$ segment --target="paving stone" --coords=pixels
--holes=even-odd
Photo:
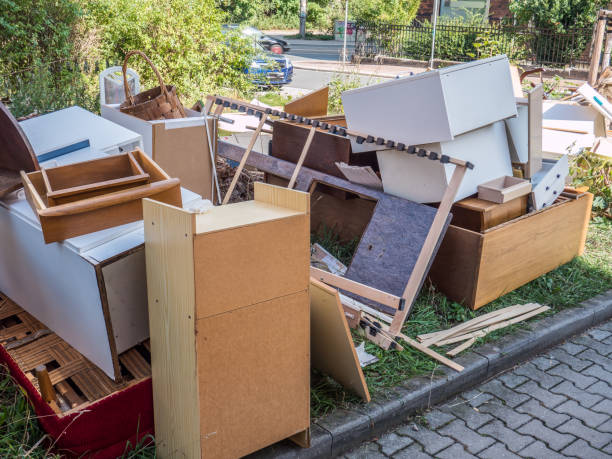
[[[520,456],[525,458],[542,459],[566,459],[566,457],[555,452],[547,447],[544,443],[540,441],[536,441],[518,453]]]
[[[604,344],[608,345],[612,345],[612,336],[611,336],[601,342],[605,343]]]
[[[549,391],[542,388],[534,381],[531,381],[516,388],[516,391],[526,394],[538,400],[545,406],[549,408],[554,408],[562,403],[568,399],[561,395],[555,394]]]
[[[593,394],[586,391],[586,390],[577,388],[574,384],[569,381],[565,381],[560,384],[550,389],[550,391],[559,394],[566,396],[576,401],[586,408],[590,408],[604,398],[602,396]]]
[[[453,415],[462,419],[470,429],[477,429],[494,418],[491,415],[477,411],[478,408],[473,407],[466,404],[461,404],[441,407],[444,411],[452,413]]]
[[[565,364],[561,364],[547,371],[550,373],[559,376],[572,382],[578,387],[582,389],[587,387],[596,382],[596,380],[591,376],[586,376],[580,373],[576,372],[570,368]],[[589,370],[586,368],[585,373]]]
[[[586,426],[583,423],[576,419],[572,419],[555,429],[559,432],[572,434],[587,441],[592,447],[599,449],[606,445],[610,440],[611,438],[609,433],[601,432]]]
[[[583,374],[594,377],[606,382],[612,382],[612,372],[608,372],[599,365],[595,364],[583,371]]]
[[[567,415],[556,412],[545,407],[538,401],[534,399],[532,399],[516,408],[516,412],[524,413],[539,419],[549,428],[554,428],[571,418]]]
[[[445,412],[438,409],[434,409],[434,410],[425,414],[424,416],[428,423],[427,427],[435,430],[457,418],[451,414]]]
[[[494,439],[499,441],[505,444],[507,448],[514,452],[518,452],[519,451],[529,444],[535,441],[533,437],[525,435],[521,435],[508,428],[500,421],[492,421],[478,430],[479,433],[489,435]]]
[[[573,417],[582,420],[588,427],[596,427],[607,420],[609,416],[582,407],[572,400],[570,400],[555,408],[555,411],[568,414]]]
[[[587,349],[576,356],[578,357],[597,364],[603,367],[607,371],[612,371],[612,359],[601,355],[601,354],[591,349]]]
[[[479,457],[483,459],[519,459],[520,457],[511,452],[501,443],[495,443],[495,444],[486,449],[478,454]]]
[[[567,434],[562,434],[546,427],[541,421],[534,419],[517,430],[518,432],[526,435],[530,435],[537,439],[546,443],[548,447],[556,451],[560,450],[575,440],[574,436]]]
[[[612,415],[612,400],[608,399],[605,399],[590,408],[591,410],[610,415],[611,413]]]
[[[612,332],[602,329],[601,329],[596,328],[589,331],[588,334],[590,337],[598,341],[603,341],[607,338],[611,336],[612,336]]]
[[[573,343],[578,344],[584,345],[596,351],[602,355],[606,356],[612,352],[612,350],[605,344],[590,337],[586,335],[582,335],[571,340]]]
[[[427,453],[434,454],[454,443],[452,439],[441,435],[427,428],[421,426],[417,426],[418,430],[414,430],[414,424],[410,424],[400,428],[396,432],[401,435],[405,435],[411,437],[421,445]]]
[[[599,425],[597,428],[598,431],[608,433],[612,433],[612,418],[611,418],[603,424]]]
[[[414,442],[412,438],[405,436],[398,435],[392,431],[391,433],[387,433],[381,436],[377,441],[380,446],[380,451],[386,455],[391,455],[396,452],[408,446]]]
[[[436,453],[436,458],[445,459],[476,459],[476,457],[465,450],[464,446],[458,443],[453,444],[453,445],[437,454]]]
[[[564,350],[568,353],[572,355],[575,355],[580,352],[586,349],[587,349],[587,347],[582,345],[573,343],[569,341],[566,342],[559,346],[559,349],[563,349]]]
[[[384,454],[380,452],[378,443],[373,442],[369,442],[359,448],[352,451],[348,453],[346,453],[345,457],[351,459],[367,459],[372,458],[376,459],[383,458],[387,458]]]
[[[506,387],[500,380],[494,379],[485,384],[480,387],[481,390],[489,393],[499,399],[503,400],[506,405],[513,407],[515,407],[524,402],[529,398],[526,394],[518,393],[513,390]]]
[[[498,400],[494,400],[480,406],[479,410],[484,413],[488,413],[501,420],[511,429],[515,429],[526,423],[531,419],[528,415],[520,413],[513,409],[504,405]]]
[[[486,403],[494,397],[492,395],[477,389],[476,390],[472,390],[461,393],[462,398],[466,401],[469,406],[477,407],[484,403]]]
[[[609,455],[599,450],[597,450],[589,446],[586,441],[580,439],[575,442],[563,450],[562,453],[568,456],[573,456],[578,457],[582,459],[609,459]]]
[[[423,451],[422,447],[415,443],[410,446],[394,454],[393,457],[395,459],[431,459],[431,456]]]
[[[610,455],[611,457],[612,455],[612,442],[610,442],[603,450],[605,453]]]
[[[515,373],[522,375],[532,380],[537,382],[542,388],[548,389],[560,383],[563,379],[557,376],[552,375],[545,372],[539,369],[531,363],[527,363],[515,369]]]
[[[590,393],[597,394],[602,396],[606,398],[612,398],[612,387],[607,383],[603,381],[598,381],[598,382],[590,386],[586,390]]]
[[[582,356],[587,351],[595,352],[590,349],[585,349],[582,353],[575,356],[571,354],[560,348],[557,348],[550,351],[550,355],[560,362],[568,365],[572,369],[579,372],[591,365],[591,361]]]
[[[489,437],[483,436],[468,428],[462,420],[456,420],[439,430],[440,433],[451,437],[463,444],[470,453],[475,454],[493,444],[495,441]]]
[[[539,370],[545,371],[556,366],[560,364],[560,362],[548,355],[541,355],[531,360],[531,363],[536,366]]]
[[[497,378],[502,381],[504,385],[512,389],[526,382],[528,378],[517,373],[513,371],[512,372],[506,373]]]

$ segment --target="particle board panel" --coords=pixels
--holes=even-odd
[[[196,458],[201,456],[200,435],[199,394],[197,381],[195,329],[195,281],[193,237],[194,229],[194,216],[180,209],[147,199],[142,201],[145,226],[147,286],[150,333],[151,331],[151,359],[157,452],[161,458],[174,457],[179,454],[185,457]],[[176,385],[180,381],[180,391]]]
[[[221,314],[196,320],[196,341],[198,360],[198,379],[200,391],[201,447],[203,457],[219,458],[243,456],[281,439],[290,436],[309,428],[309,403],[310,377],[308,364],[310,351],[308,288],[301,291]]]
[[[309,117],[322,116],[327,115],[328,101],[329,87],[325,86],[293,100],[284,106],[284,111],[288,113]]]
[[[448,297],[471,308],[476,309],[550,271],[583,253],[593,195],[588,193],[574,200],[562,200],[540,211],[530,213],[479,233],[451,225],[441,246],[430,272],[431,281]]]
[[[342,304],[337,290],[311,278],[310,285],[311,363],[312,367],[330,376],[349,390],[368,402],[370,401],[370,394],[360,365]]]

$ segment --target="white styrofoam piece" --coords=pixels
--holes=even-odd
[[[512,161],[518,163],[528,163],[528,105],[524,104],[517,104],[517,117],[504,120],[506,126],[508,137],[509,149]]]
[[[535,174],[532,178],[532,203],[535,210],[539,210],[552,204],[560,195],[563,191],[565,186],[565,180],[569,173],[568,158],[565,154],[557,160],[543,159],[542,169]]]
[[[506,118],[516,116],[516,106],[508,60],[504,55],[457,65],[343,92],[342,99],[348,128],[360,132],[411,145],[452,140],[456,136]]]
[[[471,162],[475,165],[474,169],[468,169],[458,190],[455,201],[465,198],[477,192],[477,185],[504,175],[512,176],[512,170],[504,122],[499,121],[493,124],[459,136],[451,141],[419,146],[425,149]],[[395,150],[386,150],[377,152],[384,190],[387,193],[421,203],[431,203],[440,201],[450,181],[455,166],[442,163]]]
[[[612,121],[612,106],[605,96],[602,95],[589,85],[586,83],[578,88],[577,92],[582,95],[591,106],[609,120]]]
[[[144,249],[138,250],[129,255],[102,267],[103,274],[109,310],[115,341],[116,348],[118,353],[123,352],[143,341],[149,337],[148,314],[146,278],[145,254]]]
[[[89,140],[91,149],[105,152],[114,150],[121,146],[128,145],[134,145],[139,146],[141,140],[140,135],[119,125],[104,119],[78,106],[68,108],[20,122],[22,128],[29,140],[36,155],[42,154],[74,143],[85,138]]]
[[[109,377],[114,377],[113,364],[94,266],[85,259],[62,244],[45,244],[38,229],[34,227],[28,222],[14,216],[4,206],[0,208],[0,290],[52,330],[105,372]]]

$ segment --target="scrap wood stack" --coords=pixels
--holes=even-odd
[[[254,183],[264,181],[264,173],[255,170],[243,169],[240,173],[236,184],[229,201],[230,203],[251,200],[254,195]],[[230,187],[233,178],[236,172],[236,168],[228,163],[228,161],[222,158],[218,158],[216,163],[220,189],[224,197]]]

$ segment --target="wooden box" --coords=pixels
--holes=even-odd
[[[412,145],[449,141],[456,136],[513,116],[517,113],[508,59],[504,55],[452,66],[342,92],[342,100],[348,128],[361,132]]]
[[[175,205],[181,205],[180,180],[169,176],[141,151],[137,149],[131,155],[139,170],[137,176],[133,175],[122,179],[115,178],[129,172],[130,164],[121,164],[126,156],[119,155],[48,169],[47,173],[43,171],[37,171],[22,175],[25,193],[40,222],[46,243],[61,241],[70,238],[137,221],[142,219],[141,198],[148,197]],[[139,183],[133,179],[144,181]]]
[[[205,199],[212,200],[215,194],[213,190],[213,172],[210,145],[215,155],[217,148],[216,122],[212,117],[206,118],[201,113],[185,108],[187,118],[147,121],[119,111],[119,105],[103,105],[101,107],[101,116],[141,135],[142,139],[144,152],[171,176],[179,178],[183,186],[200,195]],[[208,121],[208,131],[204,124]],[[209,131],[211,135],[209,144]]]
[[[472,197],[464,199],[455,203],[451,209],[452,219],[452,224],[458,227],[468,229],[472,231],[481,232],[498,225],[522,216],[526,213],[528,196],[522,196],[502,204],[500,204]]]
[[[453,225],[449,226],[429,274],[432,281],[438,289],[451,299],[474,309],[478,308],[546,273],[582,254],[584,249],[593,195],[588,193],[575,199],[561,198],[555,204],[540,211],[533,212],[480,233]]]
[[[145,237],[156,442],[158,457],[204,457],[223,458],[240,457],[283,439],[305,431],[309,428],[310,355],[309,302],[309,194],[261,183],[255,183],[255,200],[216,207],[200,215],[151,200],[144,200]]]
[[[478,185],[478,198],[496,203],[502,204],[528,194],[531,190],[531,183],[527,180],[511,176],[503,176]]]

